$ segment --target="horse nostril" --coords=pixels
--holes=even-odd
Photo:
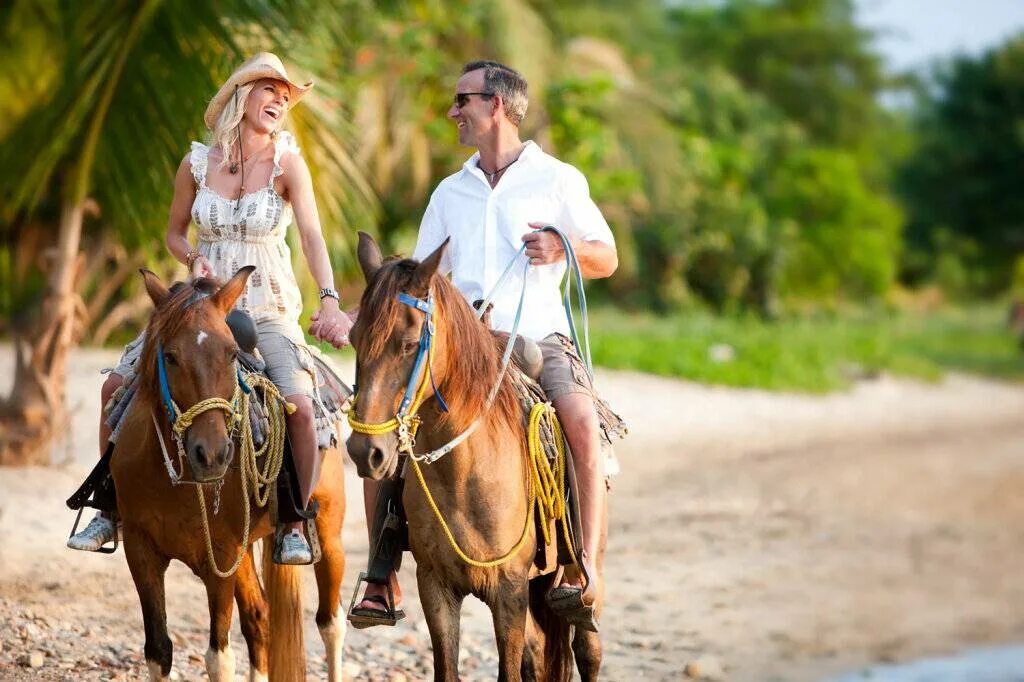
[[[209,466],[209,462],[206,455],[206,450],[202,444],[196,444],[194,451],[196,461],[202,465]]]
[[[384,453],[380,448],[372,447],[369,454],[368,461],[371,469],[375,470],[381,467],[384,461]]]
[[[223,466],[228,464],[232,460],[234,447],[232,442],[229,440],[221,450],[218,456],[218,463]]]

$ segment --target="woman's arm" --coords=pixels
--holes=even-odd
[[[287,154],[282,160],[284,186],[292,206],[304,256],[319,289],[334,289],[334,279],[326,244],[322,233],[309,170],[305,161],[299,154]],[[352,321],[340,308],[340,301],[326,295],[320,301],[320,308],[313,316],[313,323],[309,331],[317,338],[328,342],[338,348],[347,344]]]
[[[189,263],[189,255],[193,248],[188,239],[188,232],[191,222],[191,210],[196,194],[196,188],[191,169],[190,155],[186,155],[180,164],[175,176],[174,193],[170,209],[165,242],[168,250],[176,260],[191,266],[191,275],[196,276],[213,276],[212,268],[206,259],[200,256],[193,256],[193,262]]]

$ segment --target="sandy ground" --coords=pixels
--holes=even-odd
[[[607,609],[602,621],[606,680],[682,680],[688,662],[730,680],[819,680],[881,661],[901,661],[981,645],[1024,641],[1024,494],[1024,388],[955,375],[937,386],[884,378],[862,383],[849,392],[822,397],[713,388],[626,372],[599,372],[599,387],[631,425],[631,436],[617,448],[624,472],[614,481],[607,571]],[[82,351],[71,362],[68,398],[76,410],[68,441],[54,452],[58,467],[0,471],[0,679],[137,679],[143,677],[141,614],[122,552],[109,556],[73,552],[63,547],[74,516],[62,505],[93,459],[100,368],[116,359],[110,351]],[[402,570],[410,618],[395,629],[349,630],[346,642],[346,674],[352,678],[397,682],[429,677],[429,647],[409,560]],[[178,679],[202,679],[208,614],[201,584],[176,563],[168,573],[168,614]],[[468,600],[463,619],[463,672],[465,679],[494,679],[495,659],[488,615],[481,603]],[[350,502],[344,537],[350,555],[345,600],[367,551],[358,481],[348,467]],[[307,654],[311,678],[324,677],[323,649],[313,624],[313,571],[307,571]],[[10,379],[11,348],[0,347],[0,391]],[[248,669],[238,627],[233,638],[240,675]]]

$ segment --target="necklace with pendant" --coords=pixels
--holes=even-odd
[[[489,172],[481,167],[478,159],[478,167],[486,176],[490,185],[492,186],[496,183],[498,176],[516,162],[521,155],[522,151],[521,149],[519,153],[508,163],[492,172]]]

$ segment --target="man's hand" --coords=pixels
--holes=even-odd
[[[565,257],[564,250],[561,239],[554,233],[540,230],[549,224],[542,222],[531,222],[527,224],[535,231],[526,234],[521,238],[527,245],[525,252],[531,265],[544,265],[563,261]]]
[[[349,333],[354,322],[345,312],[340,309],[337,301],[330,297],[325,297],[321,302],[321,308],[313,313],[311,317],[312,323],[308,331],[312,335],[319,340],[328,342],[336,348],[341,348],[349,343]]]

